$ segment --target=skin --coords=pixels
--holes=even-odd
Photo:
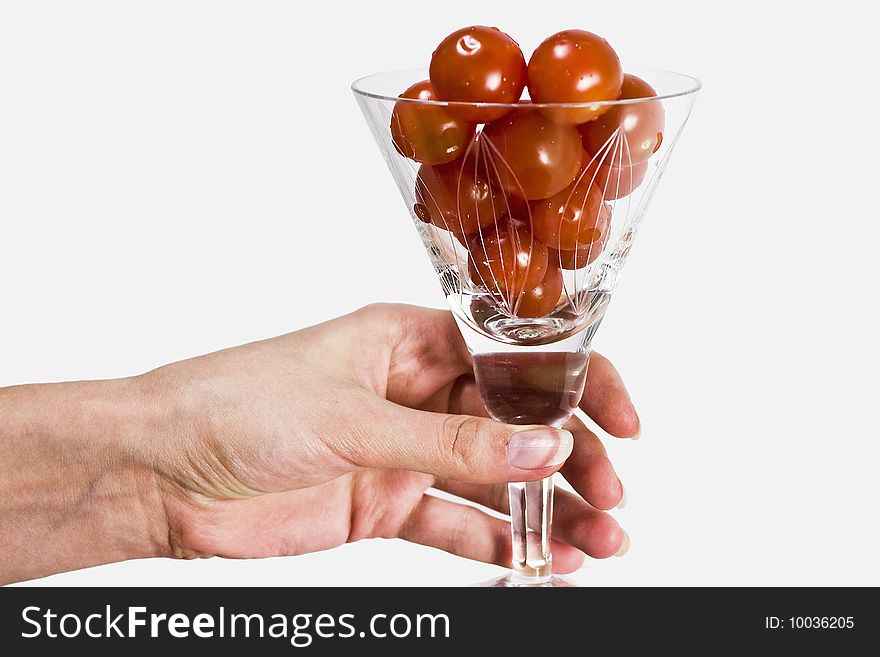
[[[506,513],[506,481],[538,480],[561,468],[555,464],[522,469],[508,462],[507,445],[521,428],[488,420],[474,386],[469,355],[449,312],[407,306],[377,305],[302,331],[176,363],[140,376],[118,380],[18,386],[0,390],[0,582],[6,583],[93,565],[141,557],[260,557],[304,554],[371,537],[397,537],[482,561],[510,565],[510,540],[508,524],[478,509],[425,493],[431,486]],[[567,425],[575,443],[561,471],[578,493],[557,491],[554,539],[554,570],[567,573],[581,566],[585,553],[598,558],[614,555],[626,544],[625,533],[605,511],[621,502],[623,490],[599,439],[576,418]],[[608,360],[593,353],[582,408],[609,434],[623,437],[637,435],[640,423],[620,378]]]

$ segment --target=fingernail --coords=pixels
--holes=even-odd
[[[573,435],[566,430],[541,427],[514,433],[507,446],[507,456],[509,464],[514,467],[525,469],[537,469],[559,465],[565,461],[572,451],[573,443]]]
[[[615,556],[620,557],[624,556],[628,552],[630,545],[630,538],[626,530],[622,529],[621,530],[623,534],[623,539],[620,547]]]
[[[641,423],[640,423],[638,431],[630,438],[631,440],[636,441],[640,439],[641,434],[642,430]]]
[[[622,491],[620,500],[616,506],[617,509],[622,509],[626,506],[628,499],[626,490],[622,483],[623,482],[619,482],[621,487],[621,491]]]

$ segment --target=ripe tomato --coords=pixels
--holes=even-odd
[[[487,125],[479,138],[485,140],[483,147],[488,149],[499,180],[507,192],[528,200],[547,198],[560,191],[573,181],[579,170],[582,150],[578,132],[574,127],[556,123],[526,105],[521,109],[516,109],[500,119]]]
[[[496,182],[490,179],[476,154],[472,153],[462,159],[454,162],[434,166],[423,164],[419,169],[415,183],[416,213],[422,219],[462,237],[492,224],[507,214],[507,202],[504,192]]]
[[[453,161],[461,155],[472,138],[475,127],[450,113],[448,107],[436,105],[425,105],[414,102],[399,101],[395,105],[391,119],[391,130],[393,142],[398,151],[404,156],[425,164],[441,164]],[[406,99],[434,101],[438,99],[430,81],[425,80],[409,87],[400,97]]]
[[[563,290],[563,277],[557,265],[551,260],[543,279],[537,286],[524,292],[513,299],[511,307],[516,316],[526,318],[542,317],[548,315],[555,307],[559,301]]]
[[[650,164],[646,161],[631,166],[621,165],[618,157],[611,166],[607,163],[612,159],[609,154],[599,166],[600,157],[590,162],[590,156],[586,154],[584,162],[590,164],[582,165],[583,175],[604,193],[604,200],[608,201],[622,198],[628,195],[643,182]]]
[[[528,224],[530,216],[529,202],[517,196],[512,195],[508,197],[508,212],[509,216],[515,219],[520,220]]]
[[[495,103],[517,103],[527,82],[526,62],[517,43],[507,35],[496,28],[480,26],[471,26],[455,31],[444,39],[433,53],[429,73],[431,82],[442,100],[451,101]],[[466,121],[481,123],[498,119],[507,112],[509,108],[499,107],[450,107],[451,111]]]
[[[603,201],[601,187],[591,183],[592,178],[584,173],[578,180],[548,199],[534,202],[530,204],[532,215],[532,230],[536,239],[557,250],[569,251],[580,249],[600,240],[607,230],[611,219],[611,210],[609,205]]]
[[[584,148],[591,154],[603,153],[603,149],[608,149],[608,156],[625,165],[635,165],[646,161],[661,147],[664,125],[664,110],[661,102],[657,100],[649,100],[641,102],[612,106],[610,110],[594,121],[578,126],[582,136]],[[625,74],[620,99],[636,99],[656,96],[655,90],[645,81],[633,75]]]
[[[522,292],[533,289],[541,283],[548,269],[548,250],[545,245],[533,240],[524,222],[510,220],[485,228],[471,238],[468,245],[469,255],[469,270],[473,282],[510,301]]]
[[[577,249],[569,251],[561,251],[553,249],[549,249],[549,260],[551,266],[557,266],[562,269],[569,270],[573,270],[583,268],[595,261],[603,251],[608,239],[609,231],[606,230],[601,239],[588,245],[582,245]]]
[[[541,43],[531,57],[528,66],[528,84],[531,100],[536,103],[588,103],[596,101],[612,101],[617,99],[623,82],[623,73],[618,56],[606,40],[592,33],[581,30],[566,30],[553,35]],[[551,119],[566,124],[578,124],[593,120],[607,110],[609,106],[593,106],[578,108],[541,108],[542,112]]]

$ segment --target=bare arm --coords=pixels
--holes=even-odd
[[[538,480],[560,470],[578,492],[557,491],[554,568],[567,573],[581,566],[585,553],[600,559],[626,551],[626,535],[607,512],[622,499],[623,489],[598,437],[574,417],[563,431],[548,427],[507,425],[489,420],[475,385],[469,356],[450,312],[381,304],[287,335],[168,365],[141,376],[120,380],[20,386],[0,390],[0,582],[5,583],[103,563],[154,556],[244,558],[302,554],[365,538],[394,537],[442,549],[468,558],[509,565],[511,554],[509,524],[474,507],[432,496],[431,487],[506,513],[506,482]],[[618,375],[609,362],[595,353],[582,406],[609,434],[632,437],[639,430],[638,418]]]
[[[115,381],[32,385],[0,389],[0,582],[6,583],[109,562],[168,554],[168,532],[155,475],[141,457],[149,406],[132,378]]]

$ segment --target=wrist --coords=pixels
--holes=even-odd
[[[27,579],[103,563],[169,554],[168,534],[159,482],[150,464],[146,430],[149,411],[135,378],[122,380],[24,386],[0,390],[0,526],[0,581]]]
[[[91,476],[93,490],[89,500],[91,508],[110,531],[111,544],[120,560],[138,558],[171,556],[164,500],[162,479],[157,472],[155,455],[163,441],[160,407],[142,383],[141,376],[100,382],[93,398],[85,400],[80,407],[84,436],[94,431],[94,445],[103,455],[98,458],[92,448],[79,444],[83,454],[91,454],[96,466]]]

